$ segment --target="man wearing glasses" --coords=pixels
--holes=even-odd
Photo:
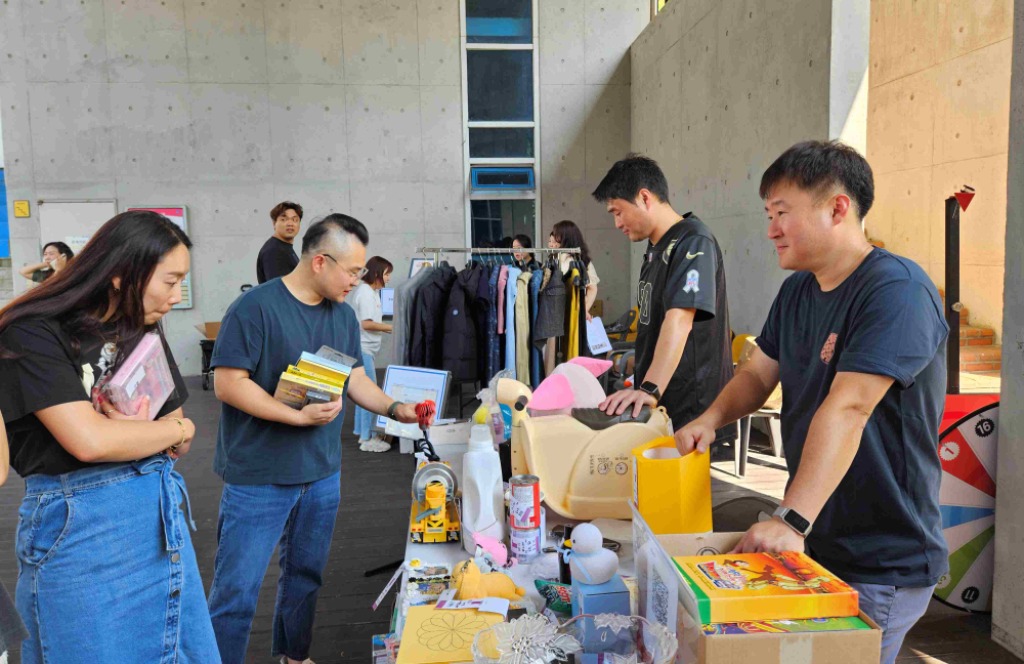
[[[328,556],[340,497],[342,399],[328,404],[310,404],[298,411],[272,398],[280,375],[305,352],[316,352],[323,344],[354,358],[360,358],[360,326],[352,309],[343,301],[364,275],[368,234],[363,224],[348,215],[332,214],[310,226],[303,239],[301,260],[291,273],[254,288],[237,299],[225,314],[212,357],[216,394],[223,403],[213,470],[225,481],[220,507],[217,556],[208,603],[223,663],[244,663],[258,594],[275,546],[280,546],[281,573],[275,608],[272,653],[290,664],[308,662],[316,602]],[[358,360],[346,383],[347,396],[364,409],[404,422],[416,422],[414,406],[393,401],[376,386]]]

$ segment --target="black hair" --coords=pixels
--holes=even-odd
[[[59,241],[47,242],[43,247],[44,252],[49,247],[53,247],[57,250],[59,254],[62,254],[69,260],[74,257],[74,252],[66,243]]]
[[[555,224],[551,232],[551,236],[560,244],[561,248],[580,248],[579,260],[587,267],[591,261],[589,249],[578,226],[570,220],[564,220]]]
[[[353,217],[340,213],[332,213],[313,223],[307,230],[302,241],[302,254],[305,255],[318,249],[331,229],[342,231],[354,237],[365,247],[369,242],[369,235],[365,225]]]
[[[529,249],[533,248],[532,241],[530,237],[524,234],[518,234],[513,237],[513,241],[518,241],[523,249]]]
[[[375,285],[378,281],[383,283],[385,275],[392,272],[394,268],[392,263],[383,257],[377,256],[373,256],[367,261],[366,265],[367,273],[361,278],[365,283],[371,286]]]
[[[116,367],[134,348],[144,333],[156,329],[156,325],[145,325],[144,297],[147,286],[161,260],[180,244],[191,249],[192,243],[180,228],[162,215],[148,210],[135,210],[118,214],[105,223],[92,237],[75,259],[53,276],[15,300],[0,312],[0,333],[20,321],[32,318],[51,318],[56,319],[78,353],[82,339],[99,334],[103,324],[101,320],[113,304],[115,310],[111,321],[116,327],[119,353]],[[116,292],[111,281],[120,276],[121,286]],[[10,349],[0,349],[0,354],[10,356]]]
[[[669,196],[667,179],[656,161],[646,156],[636,153],[631,153],[613,165],[592,194],[598,202],[606,203],[613,199],[621,199],[631,202],[635,201],[641,189],[646,189],[653,193],[661,202],[669,203]]]
[[[863,219],[871,208],[874,198],[873,172],[866,159],[853,148],[837,140],[829,141],[807,141],[795,144],[774,161],[763,174],[759,189],[759,196],[765,201],[775,186],[781,183],[791,183],[803,190],[823,194],[832,187],[841,187],[854,201],[858,217]]]

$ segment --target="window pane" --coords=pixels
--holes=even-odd
[[[532,0],[466,0],[466,17],[467,39],[468,43],[532,43]]]
[[[533,121],[533,51],[490,51],[468,50],[467,55],[467,72],[469,121]]]
[[[535,227],[535,200],[472,200],[471,205],[472,227],[472,243],[474,247],[496,247],[503,246],[503,240],[511,247],[511,238],[517,234],[525,234],[533,239]]]
[[[507,189],[530,190],[534,188],[534,175],[532,167],[472,167],[471,171],[472,185],[475,189]]]
[[[491,158],[521,157],[534,158],[534,128],[469,128],[469,139],[470,157]]]

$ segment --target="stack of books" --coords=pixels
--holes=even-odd
[[[345,383],[352,370],[352,366],[342,361],[352,359],[324,346],[317,354],[303,352],[294,365],[289,365],[286,371],[282,373],[273,397],[294,409],[301,409],[309,404],[336,402],[342,397]]]

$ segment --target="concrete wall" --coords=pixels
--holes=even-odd
[[[767,5],[757,0],[672,0],[643,33],[632,48],[632,147],[657,159],[668,177],[672,202],[680,213],[691,209],[711,226],[724,250],[729,291],[731,326],[738,332],[758,333],[784,275],[778,265],[773,245],[767,240],[765,214],[757,190],[762,172],[785,149],[799,140],[855,136],[862,133],[862,96],[867,38],[864,12],[845,0],[788,0]],[[846,41],[832,40],[834,12],[851,17]],[[633,251],[632,273],[637,276],[644,245],[638,242]],[[833,48],[852,51],[833,63]]]
[[[1018,258],[1007,261],[1003,284],[1006,293],[1016,295],[1006,298],[1003,316],[1004,351],[1002,358],[1002,387],[999,432],[995,549],[995,574],[992,625],[992,638],[1024,660],[1024,572],[1020,565],[1020,553],[1024,548],[1024,504],[1020,499],[1024,492],[1024,448],[1019,444],[1024,427],[1024,350],[1024,303],[1018,294],[1024,281],[1024,263]],[[1014,13],[1015,33],[1013,39],[1011,112],[1010,119],[1005,245],[1008,257],[1019,257],[1024,251],[1024,2],[1017,2]]]
[[[969,310],[972,323],[992,326],[998,334],[1002,327],[1004,244],[1007,202],[1006,187],[1012,19],[1013,0],[952,0],[948,2],[898,2],[894,0],[872,0],[871,83],[869,98],[868,155],[876,176],[876,203],[866,225],[869,236],[885,241],[887,248],[918,261],[940,287],[944,281],[943,200],[966,183],[976,187],[978,194],[968,211],[961,216],[961,300]]]
[[[612,164],[630,151],[631,83],[629,47],[650,20],[650,0],[540,0],[539,17],[541,136],[541,245],[545,243],[553,225],[566,218],[580,225],[592,254],[592,259],[601,280],[598,297],[604,301],[604,321],[610,322],[629,307],[631,286],[629,244],[602,205],[597,204],[590,195]]]
[[[430,234],[432,242],[462,244],[464,239],[459,12],[459,0],[167,0],[159,3],[140,0],[9,0],[0,5],[0,79],[9,199],[116,198],[120,208],[149,204],[186,204],[190,211],[195,309],[168,314],[167,325],[176,357],[187,373],[198,373],[200,361],[194,322],[219,319],[244,283],[255,283],[255,256],[272,229],[267,211],[278,201],[291,198],[306,207],[307,221],[331,211],[347,211],[368,224],[372,237],[370,249],[400,263]],[[15,265],[37,258],[41,239],[36,217],[11,221]]]

